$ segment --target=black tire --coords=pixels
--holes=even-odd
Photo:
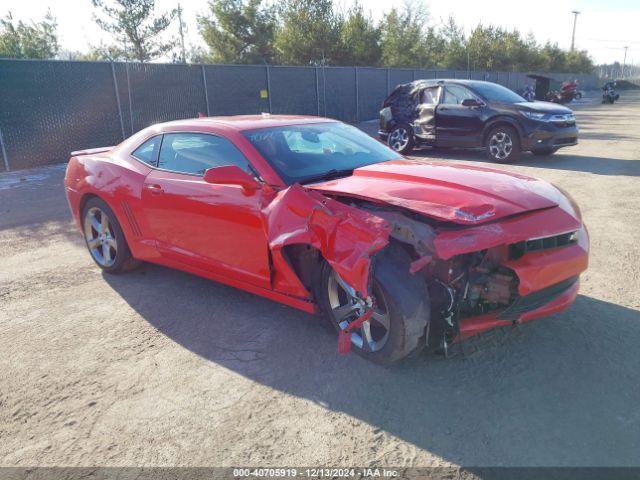
[[[387,141],[388,146],[395,151],[402,154],[408,154],[414,149],[415,141],[412,128],[407,124],[403,123],[395,126],[389,133]]]
[[[555,148],[549,147],[550,148],[546,148],[536,149],[532,150],[531,153],[536,156],[548,156],[553,154],[557,152],[559,148]]]
[[[485,140],[485,148],[487,157],[491,160],[498,163],[511,163],[519,160],[521,156],[521,148],[519,135],[516,130],[512,127],[504,125],[500,125],[491,129]],[[500,143],[500,139],[504,139],[504,143]]]
[[[115,214],[105,201],[99,198],[93,197],[87,201],[82,210],[82,221],[85,243],[94,262],[104,271],[111,274],[117,274],[129,271],[139,266],[141,262],[133,258],[121,227]],[[102,219],[102,215],[106,215],[108,228],[103,237],[101,231],[92,224],[92,219]],[[103,245],[104,243],[114,241],[113,247]],[[97,248],[92,242],[90,246],[91,241],[98,242]],[[105,248],[109,253],[105,254]],[[89,227],[88,222],[93,226]],[[104,242],[100,239],[104,238]]]
[[[428,292],[425,282],[420,276],[409,274],[410,256],[401,248],[392,244],[375,255],[373,264],[372,293],[376,300],[378,313],[388,313],[388,328],[385,334],[381,323],[377,324],[377,338],[375,334],[376,321],[372,319],[370,323],[371,336],[376,342],[376,350],[365,347],[364,334],[360,331],[354,332],[351,349],[366,359],[378,364],[389,365],[419,351],[426,345],[425,334],[430,318],[430,305]],[[329,321],[338,332],[341,328],[330,298],[331,278],[335,273],[329,264],[323,261],[318,271],[315,284],[316,296],[319,305]],[[353,313],[349,320],[357,318],[357,313]],[[359,337],[361,346],[357,345]]]

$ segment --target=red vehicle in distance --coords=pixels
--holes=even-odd
[[[139,132],[117,146],[73,152],[66,171],[65,188],[71,211],[93,259],[106,273],[121,273],[136,267],[142,261],[157,263],[228,284],[308,312],[323,311],[339,333],[340,351],[352,350],[377,363],[391,363],[427,346],[447,352],[450,344],[491,328],[529,321],[567,308],[577,296],[580,273],[587,269],[589,240],[579,209],[569,195],[545,181],[506,171],[452,163],[423,162],[407,159],[354,127],[333,120],[313,117],[264,115],[192,119],[155,125]]]

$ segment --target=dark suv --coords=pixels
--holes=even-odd
[[[417,146],[485,148],[488,156],[493,161],[505,163],[517,160],[522,151],[530,151],[536,155],[550,155],[562,147],[578,144],[578,130],[573,112],[569,108],[549,102],[529,102],[509,89],[491,82],[464,80],[417,80],[410,83],[397,86],[384,102],[380,115],[380,138],[388,143],[390,147],[401,153],[407,153]]]

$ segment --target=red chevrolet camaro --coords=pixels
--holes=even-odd
[[[579,209],[569,195],[545,181],[506,171],[452,163],[423,162],[406,159],[356,128],[333,120],[313,117],[264,115],[193,119],[156,125],[138,132],[118,146],[73,152],[66,172],[65,187],[71,210],[94,261],[107,273],[121,273],[147,261],[190,272],[252,292],[308,312],[323,311],[338,331],[340,352],[351,349],[378,363],[392,363],[428,345],[445,353],[452,343],[495,327],[524,322],[566,309],[577,296],[580,273],[587,269],[589,240]]]

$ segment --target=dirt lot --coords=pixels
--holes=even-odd
[[[640,157],[640,96],[624,93],[621,103],[610,107],[594,103],[578,107],[581,144],[544,159],[525,154],[518,165],[499,167],[541,177],[569,190],[580,204],[592,237],[592,260],[576,304],[566,312],[522,326],[491,332],[466,343],[466,354],[448,360],[425,355],[388,370],[368,363],[355,355],[338,357],[336,337],[315,317],[197,277],[150,265],[126,276],[106,277],[95,267],[71,223],[62,187],[63,167],[0,175],[0,465],[170,465],[261,466],[382,465],[405,466],[458,465],[563,466],[640,465]],[[425,151],[419,157],[484,163],[482,153],[449,150],[445,155]]]

